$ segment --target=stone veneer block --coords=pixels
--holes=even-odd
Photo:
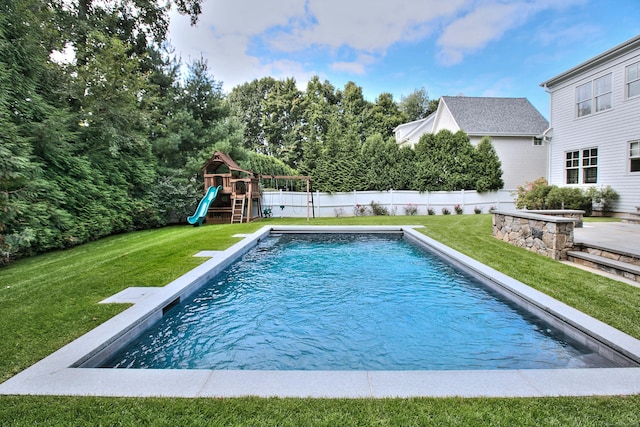
[[[516,246],[559,260],[567,260],[567,252],[572,249],[574,245],[573,232],[575,219],[571,218],[559,217],[534,213],[528,211],[494,211],[492,231],[494,237]]]

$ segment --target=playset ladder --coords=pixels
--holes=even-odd
[[[245,203],[246,197],[242,196],[244,197],[237,198],[239,197],[234,198],[233,208],[232,215],[232,219],[231,223],[237,223],[235,222],[241,223],[243,222],[243,218],[245,207]]]

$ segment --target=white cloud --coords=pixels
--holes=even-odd
[[[335,0],[269,0],[239,0],[233,1],[218,0],[205,2],[197,27],[190,27],[188,18],[172,12],[170,30],[171,43],[181,51],[184,61],[204,56],[208,61],[211,69],[216,78],[223,81],[227,89],[246,81],[276,72],[296,76],[313,75],[303,70],[314,65],[292,60],[282,63],[282,58],[288,54],[301,52],[310,47],[317,49],[327,56],[328,62],[326,66],[339,71],[361,75],[366,72],[366,67],[384,56],[388,48],[394,43],[421,40],[434,32],[440,20],[454,15],[468,0],[431,1],[417,0],[399,0],[395,2],[362,0],[351,1]],[[348,55],[349,59],[338,57],[338,51]],[[363,54],[369,54],[368,60],[362,60]]]
[[[508,30],[519,25],[526,20],[532,9],[527,2],[519,4],[514,3],[508,4],[501,3],[482,5],[448,25],[436,43],[442,48],[439,54],[439,60],[447,66],[461,61],[465,53],[472,52],[482,48],[492,41],[498,39]]]
[[[308,0],[308,12],[302,25],[289,32],[283,32],[272,43],[283,50],[295,51],[313,45],[326,46],[335,49],[346,46],[359,51],[374,52],[383,52],[394,43],[421,39],[433,32],[439,19],[452,15],[465,4],[466,0],[433,1],[415,0],[379,1],[362,0],[358,1],[330,0]]]
[[[439,47],[438,60],[445,65],[451,65],[461,62],[466,54],[478,51],[491,42],[500,39],[508,31],[526,23],[534,14],[554,9],[561,9],[569,7],[577,3],[584,3],[584,0],[522,0],[502,2],[493,0],[488,2],[479,1],[476,5],[467,12],[447,25],[437,41]]]
[[[265,76],[292,76],[299,80],[330,70],[347,74],[364,75],[371,65],[382,60],[391,46],[400,43],[420,42],[437,36],[438,60],[443,64],[448,65],[462,62],[467,54],[476,52],[491,42],[497,40],[511,29],[523,24],[534,14],[542,10],[563,7],[556,4],[585,0],[520,0],[512,1],[490,0],[398,0],[394,1],[370,0],[210,0],[203,3],[203,12],[196,27],[190,27],[188,18],[172,12],[170,31],[171,43],[181,51],[184,60],[205,57],[215,78],[223,81],[226,90],[244,82]]]

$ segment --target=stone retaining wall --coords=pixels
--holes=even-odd
[[[566,260],[568,251],[572,250],[574,243],[574,220],[570,218],[557,217],[553,216],[536,214],[524,211],[493,211],[493,236],[515,246],[522,247],[542,255],[558,260]]]
[[[527,210],[527,212],[537,214],[568,218],[572,219],[574,222],[574,228],[579,228],[583,227],[583,219],[585,212],[584,210],[574,210],[565,209],[561,210]]]

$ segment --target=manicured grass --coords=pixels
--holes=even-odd
[[[612,217],[584,217],[583,220],[585,222],[622,222],[622,218]]]
[[[132,399],[84,397],[0,396],[0,425],[21,425],[46,424],[75,425],[171,425],[182,424],[245,425],[596,425],[640,425],[640,396],[615,397],[521,399],[264,399],[252,398],[230,399]],[[308,224],[304,219],[271,219],[251,224],[213,225],[197,228],[181,226],[115,236],[72,249],[43,255],[18,262],[0,270],[0,382],[5,380],[126,308],[123,304],[102,305],[97,302],[129,286],[163,286],[205,260],[191,256],[201,250],[221,250],[236,242],[234,234],[252,232],[269,223]],[[345,224],[403,224],[424,225],[422,232],[450,246],[640,339],[640,289],[574,268],[511,246],[491,237],[491,215],[450,215],[452,216],[327,218],[311,220],[312,225]]]
[[[38,425],[89,426],[97,425],[140,426],[181,426],[196,425],[219,426],[341,426],[503,426],[507,427],[574,426],[637,426],[640,422],[637,409],[640,405],[640,396],[585,398],[491,399],[433,398],[391,399],[282,399],[276,398],[200,399],[60,397],[10,397],[0,398],[0,419],[3,425],[27,426]]]

